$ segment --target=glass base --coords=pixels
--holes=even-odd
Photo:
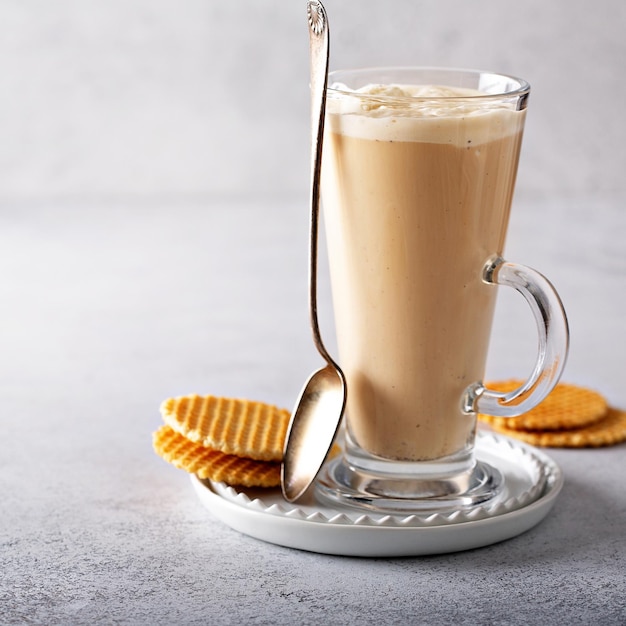
[[[463,471],[438,473],[424,471],[426,464],[416,463],[386,464],[394,467],[393,473],[358,467],[344,455],[330,461],[322,470],[315,484],[315,495],[322,502],[342,505],[382,514],[437,512],[443,513],[458,510],[467,511],[482,505],[498,496],[503,488],[503,477],[497,469],[482,461],[475,462],[472,457]]]

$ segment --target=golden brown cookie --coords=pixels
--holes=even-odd
[[[506,435],[517,438],[532,445],[546,447],[598,447],[612,445],[626,441],[626,412],[615,408],[609,408],[604,418],[592,424],[579,428],[557,431],[524,431],[517,429],[510,429],[493,424],[494,430]]]
[[[478,418],[499,428],[504,428],[508,430],[541,431],[557,431],[583,427],[597,422],[606,416],[608,408],[606,399],[600,394],[595,391],[582,387],[565,383],[559,383],[547,397],[539,405],[518,417],[506,418],[478,414]],[[508,392],[522,385],[524,381],[514,380],[487,383],[487,387],[496,391]]]
[[[207,396],[192,395],[166,399],[161,406],[161,414],[166,424],[189,440],[200,444],[205,447],[231,455],[265,461],[281,461],[283,452],[283,446],[290,417],[289,411],[257,401]]]
[[[231,485],[239,485],[249,487],[275,487],[280,485],[280,463],[274,462],[258,461],[227,454],[205,447],[200,444],[191,441],[167,425],[163,425],[153,435],[153,446],[156,453],[174,466],[196,475],[200,478],[226,482]]]

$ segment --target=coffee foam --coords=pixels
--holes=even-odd
[[[371,84],[354,91],[341,84],[334,84],[330,88],[327,101],[328,127],[332,132],[358,138],[383,141],[392,141],[444,143],[462,147],[478,145],[517,133],[522,129],[525,112],[516,110],[514,102],[504,97],[498,98],[473,89],[434,85]]]

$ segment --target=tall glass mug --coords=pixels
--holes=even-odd
[[[502,481],[498,469],[476,460],[474,453],[477,412],[507,417],[524,413],[544,399],[558,381],[568,353],[568,326],[561,302],[553,287],[543,276],[527,267],[505,261],[502,257],[517,169],[530,85],[518,78],[477,71],[427,68],[383,68],[330,73],[327,99],[322,172],[322,199],[327,238],[339,359],[348,384],[344,454],[326,465],[316,486],[321,498],[383,511],[466,509],[495,497]],[[498,285],[509,285],[525,296],[536,319],[539,338],[538,361],[527,382],[508,394],[490,390],[482,385]]]

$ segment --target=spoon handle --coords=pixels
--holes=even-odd
[[[310,213],[309,272],[309,296],[310,322],[315,346],[323,358],[332,364],[333,362],[322,341],[317,314],[317,270],[320,188],[322,153],[329,58],[329,30],[327,16],[325,9],[319,0],[307,0],[310,48],[311,131],[311,180]]]

